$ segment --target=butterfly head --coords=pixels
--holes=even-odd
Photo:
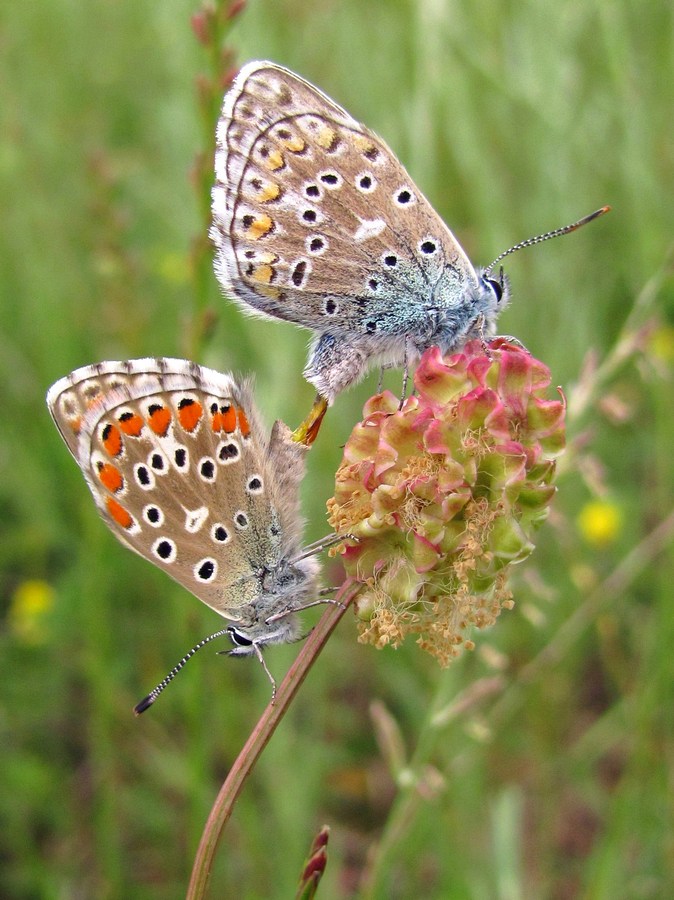
[[[259,573],[259,595],[251,606],[244,625],[241,619],[238,624],[229,626],[227,630],[234,647],[227,655],[242,656],[258,653],[256,649],[270,644],[291,643],[300,639],[303,635],[300,621],[295,611],[304,606],[315,596],[319,565],[314,555],[297,560],[281,559],[277,564]]]
[[[496,277],[492,275],[490,270],[477,271],[479,290],[475,303],[477,314],[482,317],[485,324],[485,331],[489,334],[493,330],[496,320],[508,303],[510,298],[510,284],[501,266]]]
[[[270,644],[291,643],[298,641],[304,636],[298,616],[292,612],[284,617],[269,623],[262,621],[257,624],[243,628],[231,624],[227,629],[228,635],[233,645],[233,649],[226,652],[228,656],[247,656],[257,653],[256,648],[262,648]]]
[[[488,271],[479,270],[474,273],[470,286],[466,287],[461,294],[460,304],[456,302],[456,292],[451,293],[449,302],[442,302],[436,307],[431,307],[428,311],[429,317],[428,326],[414,342],[419,355],[430,346],[435,345],[439,346],[443,353],[459,350],[469,339],[493,336],[495,332],[495,325],[499,315],[508,303],[510,293],[508,280],[501,269],[495,277]]]

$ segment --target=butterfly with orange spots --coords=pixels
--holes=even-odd
[[[251,384],[185,360],[163,358],[101,363],[80,368],[51,386],[46,401],[58,430],[81,469],[103,519],[121,542],[159,567],[233,624],[201,642],[198,647],[226,633],[234,644],[233,655],[256,654],[268,671],[259,649],[267,644],[297,640],[302,636],[297,610],[314,604],[317,591],[318,564],[314,556],[325,544],[303,549],[299,494],[307,447],[291,440],[290,430],[278,421],[268,438],[254,405]],[[139,707],[145,710],[164,686],[164,681]],[[166,684],[181,667],[182,663],[165,679]]]

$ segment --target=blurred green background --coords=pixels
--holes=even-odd
[[[219,369],[256,373],[259,402],[267,419],[299,424],[314,396],[301,377],[308,335],[286,324],[247,320],[218,294],[206,238],[216,76],[245,59],[269,57],[303,74],[384,137],[478,264],[526,236],[562,225],[608,202],[612,214],[574,235],[508,259],[514,299],[499,324],[547,363],[569,397],[572,444],[551,519],[541,531],[538,549],[512,581],[517,605],[490,632],[476,635],[477,649],[443,672],[413,644],[380,652],[357,644],[353,619],[347,614],[248,783],[218,854],[212,897],[290,898],[312,837],[323,822],[333,829],[322,897],[401,898],[665,898],[673,895],[674,623],[672,593],[672,450],[674,95],[671,3],[416,0],[250,0],[227,37],[231,63],[197,40],[189,22],[198,0],[6,4],[0,13],[1,381],[6,410],[0,431],[0,577],[3,623],[0,639],[0,896],[16,898],[174,898],[183,897],[198,839],[218,787],[270,696],[260,667],[202,652],[150,712],[135,721],[130,709],[198,639],[218,627],[221,620],[150,565],[121,548],[99,520],[83,481],[48,417],[43,395],[51,382],[83,363],[148,355],[187,355]],[[325,506],[344,441],[376,383],[375,377],[337,400],[310,455],[304,494],[309,540],[326,533]],[[280,678],[298,650],[287,646],[267,653],[269,666]],[[383,836],[388,855],[377,868],[377,842]],[[327,562],[328,579],[339,582],[339,567]]]

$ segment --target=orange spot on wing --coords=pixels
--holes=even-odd
[[[79,436],[83,420],[81,416],[77,416],[68,420],[68,424],[71,430],[75,436]]]
[[[165,436],[168,431],[172,417],[171,412],[166,406],[153,406],[148,417],[148,424],[154,433],[161,437]]]
[[[116,467],[111,464],[98,463],[98,473],[101,483],[110,491],[114,493],[120,491],[124,484],[124,480],[121,473]]]
[[[234,432],[236,428],[236,413],[235,409],[231,404],[221,413],[222,425],[222,430],[228,433]]]
[[[375,145],[369,138],[364,135],[354,135],[354,143],[356,147],[360,152],[365,153],[371,153],[375,149]]]
[[[116,523],[125,529],[129,529],[133,524],[133,518],[114,498],[109,497],[106,502],[108,513]]]
[[[262,203],[275,200],[280,196],[281,190],[279,185],[273,182],[269,182],[260,189],[257,195],[257,200]]]
[[[302,153],[306,147],[306,143],[299,135],[285,140],[279,141],[285,148],[294,153]]]
[[[255,218],[247,230],[245,236],[252,240],[257,240],[269,233],[273,227],[273,220],[266,214],[262,214]]]
[[[217,433],[223,431],[227,433],[232,433],[236,428],[236,411],[230,404],[222,405],[218,411],[214,412],[212,418],[212,430]]]
[[[103,445],[109,456],[116,457],[122,453],[123,446],[121,434],[118,428],[109,422],[104,428],[102,434],[102,439]]]
[[[118,417],[118,421],[121,431],[129,436],[135,437],[139,436],[144,426],[144,421],[140,415],[133,413],[127,412],[122,414]]]
[[[241,433],[244,438],[248,437],[250,433],[250,425],[244,410],[240,407],[237,411],[238,415],[238,419],[239,427]]]
[[[282,155],[278,150],[274,149],[267,154],[266,158],[262,158],[262,164],[271,171],[277,170],[283,167],[285,163]]]
[[[316,136],[316,141],[321,148],[325,149],[330,149],[337,137],[336,133],[333,129],[324,124]]]
[[[269,284],[274,276],[275,272],[272,266],[267,264],[263,264],[256,267],[255,268],[252,275],[253,280],[265,284]]]
[[[178,419],[183,429],[188,432],[194,431],[202,417],[203,413],[203,408],[200,403],[190,398],[183,398],[178,405]]]

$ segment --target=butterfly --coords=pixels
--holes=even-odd
[[[60,379],[48,390],[47,405],[59,432],[80,467],[102,518],[120,542],[150,561],[233,624],[200,642],[140,706],[145,710],[196,649],[226,633],[234,644],[230,656],[256,655],[276,688],[260,650],[268,644],[300,640],[302,635],[297,610],[329,600],[315,600],[319,566],[314,556],[336,537],[303,549],[299,493],[308,448],[291,440],[288,427],[277,421],[268,437],[254,404],[251,383],[181,359],[147,358],[85,366]]]
[[[573,230],[609,209],[605,207],[577,223],[524,241],[499,256],[486,270],[475,269],[461,246],[384,142],[317,88],[289,70],[271,62],[253,61],[243,66],[226,95],[217,127],[211,237],[216,249],[215,272],[225,292],[239,302],[246,312],[280,318],[314,331],[304,376],[330,404],[342,389],[358,381],[373,366],[406,366],[430,346],[438,346],[443,353],[459,349],[471,338],[494,335],[496,318],[509,299],[509,286],[502,273],[496,278],[490,274],[496,263],[514,250]]]
[[[216,272],[225,290],[248,308],[305,326],[316,332],[304,376],[331,402],[339,391],[360,378],[371,365],[400,365],[436,343],[445,351],[462,345],[479,327],[488,333],[507,298],[507,285],[477,273],[458,242],[416,186],[392,151],[376,136],[316,88],[288,70],[269,62],[252,62],[243,67],[225,98],[216,140],[212,238],[216,246]]]

